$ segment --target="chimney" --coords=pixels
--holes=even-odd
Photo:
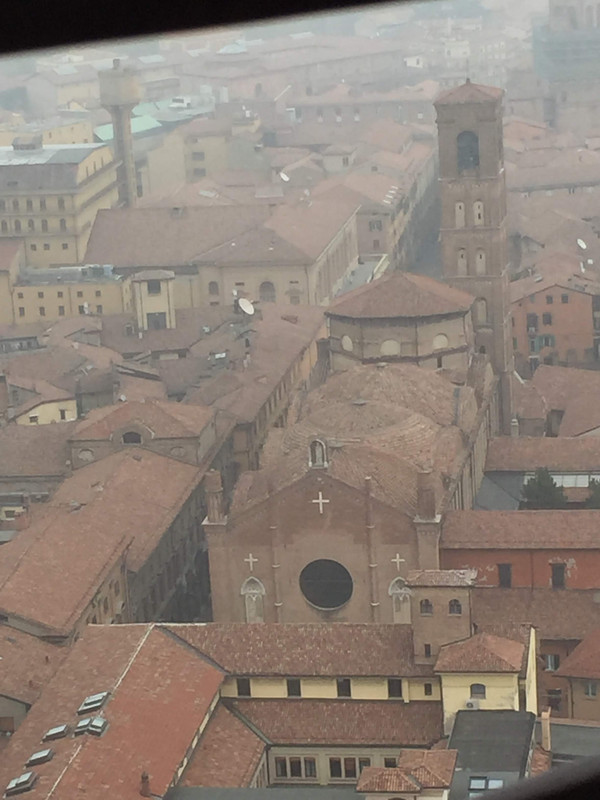
[[[224,524],[226,520],[223,509],[223,497],[221,473],[217,470],[210,470],[205,477],[204,486],[207,505],[207,515],[205,523],[214,524]]]
[[[144,771],[141,775],[139,795],[143,797],[153,797],[150,789],[150,781],[148,773]]]
[[[433,472],[431,469],[419,471],[417,475],[417,518],[421,520],[434,520],[436,517],[436,502]]]
[[[511,426],[510,433],[511,437],[515,437],[515,438],[519,436],[519,422],[517,418],[513,417],[511,421]]]
[[[550,722],[551,710],[552,709],[548,708],[541,712],[541,733],[542,737],[541,746],[547,752],[551,752],[551,726]]]

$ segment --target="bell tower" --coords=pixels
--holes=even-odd
[[[499,379],[499,416],[502,433],[509,436],[512,416],[511,387],[513,360],[506,225],[506,194],[503,151],[502,105],[503,89],[473,84],[467,79],[466,83],[442,94],[436,101],[442,210],[441,241],[444,279],[449,284],[473,295],[476,299],[473,309],[476,350],[488,355],[495,373]]]

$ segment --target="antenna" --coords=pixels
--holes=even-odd
[[[243,312],[249,316],[252,316],[255,312],[254,306],[251,301],[246,298],[241,298],[238,302],[239,307]]]

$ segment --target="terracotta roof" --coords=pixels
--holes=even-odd
[[[148,269],[135,273],[131,278],[132,281],[163,280],[175,279],[175,274],[172,270],[156,269]]]
[[[486,462],[486,471],[510,471],[527,472],[534,471],[539,467],[545,467],[550,470],[568,472],[600,472],[600,441],[595,437],[500,437],[489,440]]]
[[[134,573],[146,562],[188,496],[198,484],[201,474],[197,468],[137,447],[135,451],[123,450],[79,469],[59,486],[49,503],[31,507],[31,525],[3,546],[0,567],[0,607],[6,612],[29,619],[62,633],[68,633],[110,571],[123,555],[130,542],[126,564]],[[39,596],[45,597],[46,602],[40,605]]]
[[[600,627],[588,633],[584,638],[562,663],[556,673],[557,675],[574,678],[585,679],[596,679],[600,678]]]
[[[529,420],[535,419],[545,421],[548,409],[545,400],[541,394],[531,381],[522,381],[515,371],[512,382],[514,409],[518,419]]]
[[[486,633],[481,633],[462,641],[441,646],[434,670],[441,673],[498,673],[502,672],[517,673],[521,671],[525,647],[522,642],[499,637]]]
[[[413,664],[412,628],[408,625],[385,625],[342,623],[268,623],[258,625],[248,625],[240,623],[211,623],[203,625],[178,625],[170,627],[182,638],[215,661],[227,671],[238,675],[295,676],[360,676],[421,674],[421,669]]]
[[[265,455],[262,469],[242,476],[237,485],[232,505],[232,515],[243,513],[252,505],[266,499],[270,492],[281,490],[305,476],[309,470],[306,456],[311,440],[319,438],[329,443],[328,466],[323,475],[364,491],[365,475],[371,475],[373,497],[412,516],[416,508],[416,476],[419,469],[434,468],[438,502],[443,496],[443,475],[453,475],[464,448],[462,433],[471,432],[477,416],[477,405],[472,388],[455,386],[443,376],[410,364],[388,364],[382,370],[376,366],[358,366],[331,376],[326,383],[303,398],[300,419],[294,425],[291,413],[287,428]]]
[[[10,780],[23,773],[23,765],[30,755],[43,747],[42,738],[49,729],[60,724],[74,725],[78,720],[77,709],[86,696],[105,691],[111,694],[98,714],[108,721],[108,728],[100,738],[86,734],[80,737],[68,736],[51,742],[54,758],[35,769],[38,779],[31,795],[39,800],[52,796],[53,800],[70,800],[82,793],[91,800],[114,796],[127,800],[139,797],[140,775],[145,770],[149,773],[152,792],[161,796],[166,793],[197,731],[207,714],[223,678],[222,673],[165,629],[154,625],[89,626],[58,672],[50,681],[3,753],[0,768],[0,786],[6,786]]]
[[[268,209],[259,206],[213,207],[196,207],[190,206],[176,212],[168,208],[103,209],[98,212],[90,236],[85,257],[85,263],[109,263],[119,267],[152,267],[165,268],[188,264],[208,250],[232,239],[264,222],[269,214]]]
[[[67,469],[66,464],[70,457],[69,438],[75,428],[76,422],[65,422],[60,424],[35,426],[21,425],[9,425],[0,429],[0,472],[2,478],[12,477],[59,476],[64,475]]]
[[[540,745],[536,745],[533,751],[530,770],[530,777],[535,777],[549,771],[552,767],[552,753],[544,750]]]
[[[198,405],[191,406],[154,400],[128,401],[117,405],[107,406],[88,412],[86,419],[79,422],[71,439],[75,441],[82,440],[107,440],[112,438],[112,434],[129,424],[137,422],[150,430],[153,439],[164,439],[198,437],[202,431],[214,418],[214,410]]]
[[[444,523],[441,544],[442,549],[538,549],[567,548],[587,550],[600,548],[597,532],[600,521],[600,511],[594,510],[481,511],[477,510],[455,511],[447,511]]]
[[[477,575],[477,571],[468,569],[460,570],[452,569],[454,570],[413,570],[408,573],[406,581],[410,586],[421,587],[469,587],[474,585]]]
[[[600,627],[600,605],[597,591],[571,589],[567,592],[558,592],[543,588],[538,589],[520,588],[502,588],[481,586],[471,590],[473,619],[480,629],[486,629],[491,625],[497,624],[499,607],[506,619],[531,623],[538,630],[540,639],[573,640],[581,639],[595,629]]]
[[[15,415],[18,417],[46,403],[74,399],[74,394],[64,389],[59,388],[43,380],[36,380],[25,378],[10,378],[7,381],[9,388],[13,386],[35,392],[36,396],[28,399],[19,405],[15,407]]]
[[[542,365],[536,369],[531,382],[544,399],[549,410],[562,410],[564,413],[558,435],[569,437],[577,436],[600,426],[600,407],[596,401],[600,388],[600,373],[590,370]]]
[[[544,261],[535,260],[535,274],[510,282],[510,293],[511,303],[515,303],[556,286],[571,291],[576,291],[591,296],[595,294],[600,294],[600,284],[590,273],[582,274],[580,270],[580,260],[575,256],[568,255],[561,252],[554,252],[547,255]]]
[[[504,91],[499,88],[472,83],[468,79],[466,83],[446,91],[439,95],[435,101],[434,106],[441,105],[463,103],[472,103],[496,101],[503,96]]]
[[[0,674],[0,695],[31,705],[37,700],[44,687],[59,668],[68,653],[68,649],[50,644],[34,636],[1,624],[0,629],[0,659],[2,663]]]
[[[349,292],[331,304],[326,312],[328,316],[339,316],[361,318],[383,318],[439,316],[449,314],[467,313],[475,299],[470,295],[426,276],[403,273],[396,273],[388,277],[384,277]]]
[[[304,700],[294,704],[294,713],[290,713],[289,700],[238,700],[228,702],[232,709],[240,713],[273,744],[318,745],[356,745],[408,747],[412,746],[429,747],[442,736],[442,708],[439,702],[420,701],[411,703],[349,700]]]
[[[78,369],[87,363],[87,359],[69,347],[52,346],[33,351],[21,353],[17,355],[0,355],[0,370],[6,374],[8,380],[20,378],[28,378],[34,380],[44,380],[57,386],[57,381],[69,374],[75,374]]]
[[[259,765],[265,749],[265,741],[261,738],[221,703],[211,717],[199,743],[191,757],[179,784],[183,786],[230,787],[248,787]]]
[[[424,789],[442,788],[447,789],[451,783],[458,754],[457,750],[415,750],[402,750],[399,755],[396,768],[367,767],[361,772],[356,788],[358,792],[370,793],[381,792],[406,792],[419,793]]]

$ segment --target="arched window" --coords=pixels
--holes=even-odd
[[[15,232],[19,233],[20,231],[21,233],[21,224],[20,220],[16,219],[14,223]]]
[[[463,202],[456,202],[455,205],[455,227],[460,228],[465,227],[465,206]]]
[[[449,614],[454,615],[462,615],[462,605],[458,599],[452,599],[449,603]]]
[[[393,622],[399,624],[410,624],[411,619],[410,610],[410,599],[411,593],[404,579],[397,577],[391,583],[388,590],[388,594],[392,599],[392,604]]]
[[[434,337],[433,344],[433,349],[436,350],[447,349],[449,344],[448,337],[444,334],[438,334]]]
[[[484,218],[484,205],[482,201],[475,201],[473,205],[473,217],[475,226],[483,226],[485,221]]]
[[[457,275],[467,275],[467,256],[465,248],[460,248],[457,253]]]
[[[485,325],[488,321],[487,305],[487,301],[483,298],[477,298],[474,304],[474,308],[475,322],[476,326]]]
[[[259,291],[260,302],[276,302],[276,293],[275,288],[273,283],[269,281],[266,281],[260,284]]]
[[[312,467],[323,467],[327,466],[326,455],[326,449],[324,443],[319,440],[313,440],[310,445],[309,452],[309,465]]]
[[[8,224],[6,220],[2,220],[1,225],[1,231],[4,233],[8,232]]]
[[[41,224],[42,233],[43,232],[47,232],[48,230],[48,222],[46,219],[42,219]]]
[[[141,434],[135,431],[128,431],[123,434],[122,439],[122,444],[142,444],[142,439]]]
[[[424,599],[420,601],[420,615],[433,615],[433,606],[432,602],[428,599]]]
[[[391,356],[399,355],[401,350],[400,344],[397,340],[389,339],[383,341],[380,346],[380,355]]]
[[[479,683],[475,683],[470,685],[470,697],[473,698],[486,699],[486,685]]]
[[[29,231],[33,231],[35,227],[34,221],[33,219],[29,219],[28,222],[28,227]]]
[[[264,622],[264,604],[265,588],[261,581],[254,577],[249,577],[243,583],[241,589],[241,594],[244,599],[245,611],[245,619],[246,623],[253,623]]]
[[[458,171],[461,172],[479,167],[479,143],[477,135],[471,131],[462,131],[457,138],[457,157]]]
[[[210,295],[214,296],[219,294],[219,286],[217,282],[215,281],[210,281],[208,287],[209,295]]]
[[[61,231],[66,231],[67,229],[67,224],[65,219],[60,219],[59,226]]]
[[[475,267],[477,275],[485,275],[486,271],[486,257],[485,253],[482,249],[478,249],[476,252]]]

